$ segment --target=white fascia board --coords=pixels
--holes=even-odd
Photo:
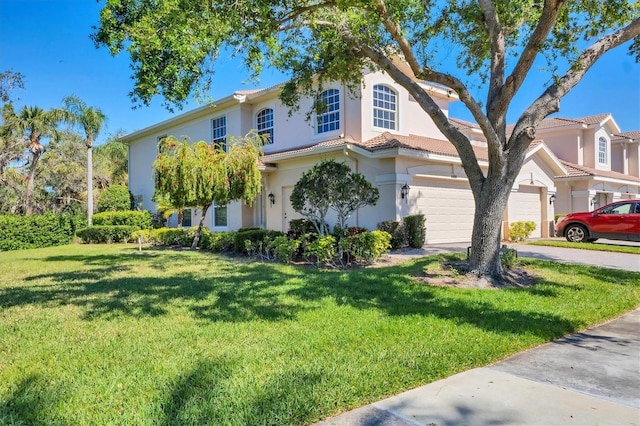
[[[632,186],[636,186],[640,188],[640,182],[614,178],[598,176],[594,176],[585,176],[565,177],[561,176],[559,177],[555,176],[553,180],[559,180],[563,182],[583,181],[588,180],[586,181],[602,182],[619,184]]]
[[[129,143],[140,138],[151,134],[162,133],[163,130],[171,127],[180,124],[202,117],[224,108],[240,103],[240,102],[235,93],[219,100],[202,106],[179,115],[170,118],[166,120],[128,134],[119,138],[119,140],[125,143]]]

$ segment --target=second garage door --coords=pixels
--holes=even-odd
[[[418,212],[424,214],[426,218],[426,244],[457,242],[467,242],[471,241],[475,206],[472,192],[466,182],[437,181],[424,179],[414,181],[411,191],[417,190],[416,205]]]
[[[539,187],[524,186],[520,186],[517,192],[512,192],[509,199],[508,218],[510,223],[521,221],[533,221],[536,225],[536,229],[531,233],[530,238],[539,238],[541,235],[541,214],[542,210],[540,192]]]

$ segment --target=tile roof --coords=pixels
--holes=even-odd
[[[556,176],[556,178],[586,177],[594,176],[597,177],[603,177],[640,182],[640,178],[617,172],[594,169],[586,166],[582,166],[567,162],[563,160],[560,160],[562,164],[566,167],[568,174],[567,176]]]
[[[599,124],[607,118],[611,116],[610,112],[596,115],[573,119],[561,117],[556,117],[548,118],[543,120],[538,127],[538,129],[543,129],[563,127],[573,126],[581,124],[591,125],[594,124]],[[513,124],[509,127],[513,128]]]
[[[310,154],[316,151],[323,151],[324,149],[342,146],[349,144],[353,145],[371,152],[376,152],[388,149],[399,148],[418,151],[459,158],[458,153],[453,144],[447,140],[443,140],[414,135],[395,135],[388,132],[384,132],[378,136],[363,142],[357,141],[351,138],[342,138],[326,141],[316,144],[309,145],[293,150],[287,150],[269,153],[262,157],[262,163],[266,164],[274,162],[280,159],[299,154]],[[473,145],[472,147],[476,156],[479,160],[488,161],[488,149]],[[537,139],[532,141],[528,148],[530,150],[544,142],[541,140]]]
[[[458,154],[454,146],[449,141],[430,138],[414,135],[405,136],[399,135],[394,135],[388,132],[382,134],[365,142],[361,142],[348,138],[343,138],[330,140],[296,149],[266,154],[262,159],[263,163],[275,162],[279,159],[293,155],[300,154],[309,154],[315,151],[321,151],[325,149],[350,144],[357,146],[370,152],[375,152],[387,149],[400,148],[431,153],[441,155],[449,156],[457,158]],[[474,146],[473,148],[476,155],[479,160],[488,160],[488,154],[486,149]]]
[[[449,120],[454,126],[455,127],[459,129],[469,128],[474,129],[480,129],[480,127],[475,123],[467,121],[452,117],[450,117]]]
[[[402,136],[404,135],[394,135],[388,132],[386,132],[374,138],[359,144],[362,147],[372,152],[378,151],[391,148],[401,148],[413,150],[454,157],[459,157],[457,151],[452,143],[446,140],[437,139],[414,135]],[[484,148],[472,146],[478,160],[488,160],[488,151]]]
[[[277,160],[281,158],[297,154],[311,153],[315,151],[321,151],[328,148],[345,145],[348,143],[355,143],[351,138],[338,138],[314,144],[308,145],[291,150],[287,150],[272,152],[264,155],[261,159],[262,163],[269,163]]]
[[[631,131],[613,135],[612,140],[613,141],[621,141],[630,139],[635,140],[636,140],[640,139],[640,130],[636,130],[638,131]]]

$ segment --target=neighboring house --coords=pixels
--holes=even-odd
[[[214,231],[256,226],[286,231],[290,220],[301,217],[292,209],[289,197],[295,184],[304,172],[321,160],[330,158],[346,162],[354,170],[361,173],[380,190],[380,198],[376,206],[363,207],[350,218],[350,225],[374,229],[380,221],[399,220],[407,214],[424,213],[427,221],[426,243],[437,243],[470,241],[474,214],[474,200],[456,150],[412,97],[382,72],[366,74],[358,93],[351,97],[345,86],[337,84],[327,87],[321,96],[326,105],[325,111],[305,119],[312,106],[312,99],[302,99],[299,110],[292,113],[278,99],[280,85],[265,90],[239,91],[225,98],[128,135],[121,139],[129,145],[129,188],[145,209],[156,210],[152,200],[154,185],[152,164],[157,154],[157,142],[165,136],[188,137],[193,141],[228,141],[230,136],[243,136],[253,129],[270,136],[270,143],[264,147],[265,155],[262,159],[263,191],[252,207],[236,201],[226,206],[213,206],[204,223]],[[533,236],[551,236],[556,203],[549,202],[553,196],[560,197],[556,176],[568,176],[571,169],[557,157],[544,140],[531,145],[521,172],[516,180],[504,218],[503,229],[508,233],[508,225],[513,221],[532,220],[538,225]],[[457,126],[472,139],[481,168],[488,168],[486,146],[477,125],[454,119]],[[458,99],[450,90],[429,84],[422,84],[448,116],[449,103]],[[193,211],[192,221],[197,224],[199,212]],[[637,168],[637,142],[636,138],[636,163],[628,166]],[[404,197],[402,187],[409,188]],[[336,219],[329,217],[330,226]]]
[[[555,204],[557,213],[566,213],[582,211],[590,211],[617,200],[626,199],[640,199],[640,131],[622,133],[611,114],[602,114],[587,117],[572,119],[557,117],[546,119],[538,129],[537,134],[562,162],[568,173],[555,176],[555,180],[558,190]]]

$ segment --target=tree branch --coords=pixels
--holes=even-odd
[[[286,23],[294,20],[306,13],[325,8],[332,7],[336,5],[334,1],[327,1],[327,2],[315,4],[307,6],[294,9],[284,18],[275,22],[277,26],[282,26]]]
[[[384,26],[392,37],[398,44],[403,54],[405,60],[409,65],[414,75],[419,75],[421,71],[421,68],[415,56],[408,40],[403,36],[401,27],[395,22],[391,18],[388,13],[384,0],[375,0],[376,9],[383,22]]]
[[[585,74],[601,56],[610,50],[640,35],[640,18],[636,18],[629,25],[601,38],[584,50],[570,69],[552,85],[537,99],[527,109],[521,116],[515,126],[507,146],[510,157],[521,155],[525,152],[529,144],[518,140],[521,133],[525,132],[530,143],[535,137],[535,131],[542,120],[552,113],[559,111],[560,99],[579,83]]]
[[[506,111],[511,101],[522,85],[532,66],[536,57],[554,25],[558,15],[567,0],[545,0],[543,10],[537,26],[533,32],[512,72],[507,78],[504,87],[498,92],[494,98],[495,105],[493,107],[501,114],[506,114]]]
[[[492,112],[496,110],[492,106],[494,103],[495,98],[503,84],[505,71],[505,38],[503,29],[499,21],[495,8],[490,0],[479,0],[479,5],[483,12],[484,18],[484,25],[489,36],[491,47],[491,57],[490,84],[488,94],[488,114],[491,121],[495,122]]]

